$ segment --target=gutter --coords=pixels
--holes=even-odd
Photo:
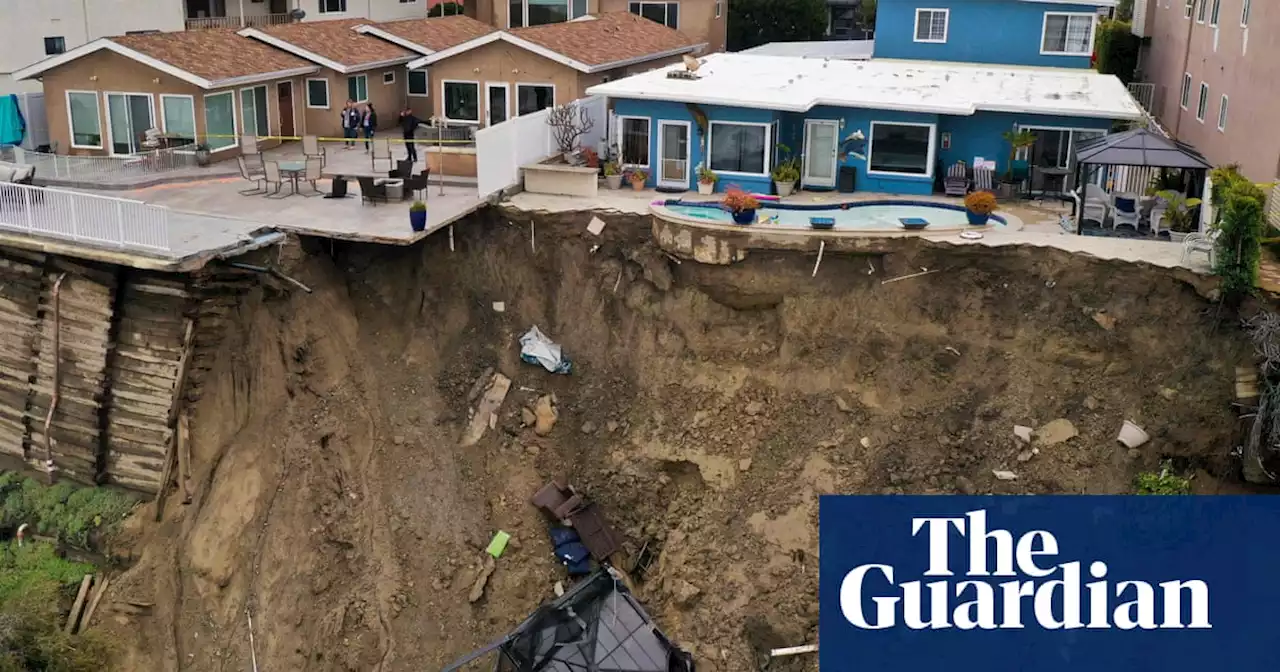
[[[237,86],[237,85],[292,78],[318,72],[320,68],[315,65],[286,70],[238,77],[210,82],[208,90]]]
[[[652,54],[598,65],[591,66],[583,72],[592,74],[607,70],[618,68],[685,53],[694,52],[707,46],[706,42],[697,44],[689,45]]]
[[[419,57],[415,55],[410,56],[401,57],[350,66],[344,66],[344,69],[339,71],[343,74],[349,74],[361,72],[382,67],[405,64]]]

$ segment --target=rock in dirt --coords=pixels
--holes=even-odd
[[[745,472],[749,470],[752,464],[752,458],[743,458],[738,461],[739,470]]]
[[[672,594],[677,605],[684,607],[691,605],[701,594],[700,589],[687,581],[681,579],[673,581]]]
[[[965,495],[973,495],[976,491],[976,487],[971,480],[963,476],[957,476],[955,479],[955,488]]]
[[[581,425],[581,433],[588,435],[592,434],[596,431],[597,427],[595,423],[588,420]]]
[[[526,453],[532,456],[536,456],[540,453],[540,448],[536,445],[528,445],[524,447]]]
[[[405,444],[405,437],[401,435],[397,435],[393,437],[393,441],[394,445],[399,446]]]
[[[1172,388],[1166,387],[1162,387],[1159,391],[1159,395],[1166,400],[1171,401],[1177,396],[1177,390]]]
[[[1092,396],[1086,396],[1082,404],[1089,410],[1095,410],[1098,408],[1099,404],[1098,400]]]
[[[496,563],[493,557],[487,556],[484,561],[484,565],[476,579],[469,594],[469,602],[474,603],[481,599],[483,596],[485,588],[489,579],[496,569]]]
[[[606,423],[606,430],[610,433],[616,432],[619,428],[619,423],[615,421],[611,420]]]
[[[1013,432],[1016,437],[1024,443],[1031,443],[1033,432],[1034,430],[1030,427],[1018,425],[1014,425]]]
[[[1092,318],[1099,326],[1108,331],[1114,330],[1118,319],[1106,313],[1102,312],[1097,312],[1092,314]]]
[[[1017,457],[1017,461],[1021,463],[1025,463],[1029,461],[1033,458],[1035,453],[1031,450],[1025,450],[1020,453]]]
[[[835,398],[836,405],[839,411],[847,413],[852,413],[854,410],[852,406],[841,396],[837,395]]]
[[[756,416],[761,414],[764,409],[764,405],[758,401],[751,401],[745,407],[745,412],[751,416]]]
[[[860,440],[860,445],[864,448],[871,448],[871,442],[869,438],[864,436]]]
[[[548,435],[552,430],[558,419],[558,413],[552,403],[552,398],[548,395],[544,395],[538,399],[533,410],[535,417],[534,430],[536,435],[543,436]]]
[[[521,410],[521,419],[522,425],[526,427],[534,425],[536,421],[536,416],[533,410],[527,407],[523,407]]]
[[[1136,448],[1132,448],[1127,451],[1127,455],[1128,459],[1133,460],[1137,460],[1141,458],[1142,454],[1140,450]]]
[[[1060,418],[1051,421],[1041,427],[1035,432],[1035,437],[1040,444],[1048,446],[1059,444],[1078,436],[1078,432],[1072,423],[1068,419]]]
[[[1018,479],[1015,472],[1003,470],[993,470],[992,473],[995,478],[1002,481],[1012,481]]]

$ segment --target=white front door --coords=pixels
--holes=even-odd
[[[839,122],[831,120],[806,120],[802,185],[835,188],[837,175],[837,160],[839,133]]]
[[[690,124],[686,122],[659,121],[659,155],[659,171],[656,182],[657,186],[688,189],[690,182],[690,149],[689,145],[690,135]]]

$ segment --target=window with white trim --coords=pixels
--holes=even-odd
[[[1208,6],[1208,0],[1199,0],[1199,5],[1196,20],[1197,23],[1204,23],[1206,19],[1206,14]]]
[[[312,108],[329,108],[329,84],[328,79],[306,79],[306,95],[307,107]]]
[[[674,29],[679,29],[679,2],[654,2],[644,1],[642,2],[629,2],[629,9],[630,13],[646,18]]]
[[[446,120],[479,123],[479,82],[455,81],[444,80],[442,84],[442,96],[444,116]]]
[[[429,97],[428,75],[426,70],[409,70],[407,77],[407,95],[415,97]]]
[[[767,175],[770,168],[768,164],[769,150],[769,126],[761,124],[746,124],[710,121],[709,159],[708,163],[711,170],[750,175]]]
[[[722,0],[716,0],[715,5],[715,13],[714,17],[718,19],[722,16]]]
[[[101,117],[98,94],[91,92],[79,92],[67,91],[68,112],[70,119],[72,147],[102,149]]]
[[[1200,86],[1196,117],[1198,121],[1203,122],[1206,117],[1209,94],[1209,88],[1206,82],[1202,82]]]
[[[515,28],[560,23],[583,16],[587,14],[587,0],[509,0],[508,7],[508,28]]]
[[[348,97],[358,103],[368,101],[368,89],[367,76],[361,73],[360,75],[348,76],[347,80],[348,86]]]
[[[1098,14],[1045,12],[1043,28],[1041,53],[1055,55],[1092,55],[1094,30]]]
[[[645,167],[649,167],[650,137],[650,119],[642,117],[625,117],[620,117],[619,147],[620,151],[619,162],[623,165]]]
[[[318,0],[318,13],[322,14],[331,13],[345,13],[347,10],[347,0]]]
[[[1184,11],[1184,18],[1189,19],[1193,16],[1196,0],[1186,0]]]
[[[1243,4],[1241,14],[1240,24],[1242,28],[1248,27],[1251,8],[1251,0],[1243,0]]]
[[[872,122],[868,152],[868,172],[873,173],[918,176],[928,176],[932,174],[933,137],[934,127],[929,124],[910,124],[886,122]]]
[[[396,80],[395,71],[387,71],[383,73],[382,78],[384,85],[394,84]]]
[[[1192,76],[1188,73],[1184,73],[1180,96],[1180,107],[1185,110],[1189,108],[1190,93],[1192,85]]]
[[[1214,27],[1219,26],[1221,4],[1221,0],[1212,0],[1212,9],[1210,13],[1210,17],[1209,24]]]
[[[915,19],[916,19],[914,41],[926,43],[945,43],[947,39],[949,18],[949,9],[917,8]]]
[[[236,135],[237,131],[234,96],[233,91],[225,91],[220,93],[204,95],[203,104],[205,120],[206,142],[211,151],[216,151],[237,145]]]
[[[517,83],[516,88],[517,107],[516,114],[520,116],[537,112],[554,106],[555,91],[553,85],[525,84]]]
[[[241,90],[241,114],[243,134],[249,136],[265,136],[269,135],[267,99],[266,98],[267,90],[265,85]]]
[[[162,127],[167,137],[181,139],[187,144],[194,143],[196,138],[194,98],[190,96],[184,95],[160,94]]]
[[[65,38],[60,36],[55,37],[44,37],[44,47],[46,55],[55,55],[65,53],[66,49]]]
[[[1228,112],[1228,95],[1222,95],[1220,101],[1220,105],[1217,128],[1220,131],[1225,132],[1227,124]]]

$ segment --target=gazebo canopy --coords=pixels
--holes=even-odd
[[[1211,169],[1212,167],[1201,154],[1189,146],[1142,128],[1138,128],[1126,132],[1109,134],[1080,145],[1077,150],[1077,160],[1079,164],[1153,167],[1179,169]]]

